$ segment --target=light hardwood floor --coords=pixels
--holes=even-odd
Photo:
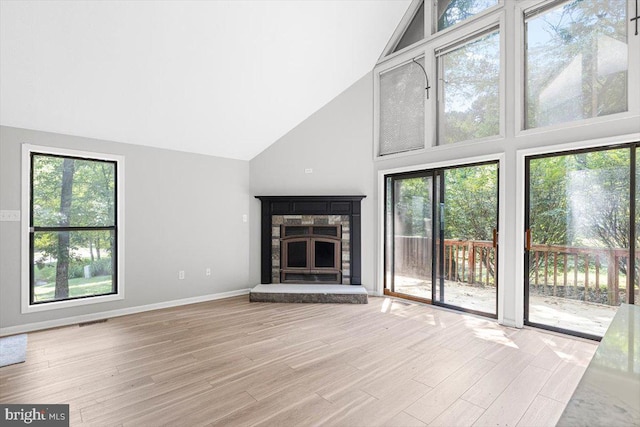
[[[246,296],[109,319],[106,323],[61,328],[29,334],[27,363],[0,368],[0,403],[69,403],[72,426],[155,426],[164,425],[187,426],[294,426],[317,425],[342,426],[497,426],[554,426],[596,349],[596,343],[535,330],[504,328],[494,321],[424,305],[386,298],[370,298],[369,305],[249,303]]]

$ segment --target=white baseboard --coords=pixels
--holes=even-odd
[[[105,319],[154,310],[179,306],[245,295],[249,293],[250,288],[200,296],[152,304],[121,309],[64,318],[47,321],[30,323],[21,325],[0,328],[0,336],[12,335],[59,327],[72,325],[80,323]]]

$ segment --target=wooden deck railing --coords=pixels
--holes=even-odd
[[[629,268],[629,250],[616,248],[606,249],[534,244],[531,248],[530,257],[530,284],[544,294],[556,296],[564,296],[587,301],[595,301],[615,305],[626,301],[627,275]],[[444,271],[445,279],[483,286],[495,286],[495,261],[496,255],[491,241],[446,239],[444,243],[445,247]],[[427,280],[431,279],[432,239],[412,236],[395,236],[395,273],[401,275],[406,275]],[[640,250],[635,256],[640,259]]]
[[[534,244],[531,248],[530,259],[530,283],[535,286],[543,286],[548,293],[555,296],[561,294],[571,292],[574,299],[578,296],[585,301],[605,301],[611,305],[617,305],[621,302],[627,302],[627,275],[630,270],[628,249],[613,248],[607,249],[563,246],[557,245],[538,245]],[[640,258],[640,251],[636,251],[636,258]]]
[[[445,239],[445,249],[444,272],[446,279],[473,284],[495,286],[495,252],[491,241],[469,240],[455,240]],[[431,262],[432,250],[432,239],[428,238],[412,236],[396,236],[395,243],[395,273],[430,280],[432,268]]]

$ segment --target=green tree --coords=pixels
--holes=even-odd
[[[526,115],[528,128],[627,111],[627,49],[626,10],[627,2],[623,0],[573,0],[533,17],[527,22],[526,79],[527,88]]]
[[[432,202],[431,198],[432,186],[430,177],[421,177],[406,179],[396,181],[396,186],[395,215],[396,213],[395,226],[397,235],[427,237],[431,237],[430,221],[432,214]]]
[[[63,231],[58,233],[57,250],[57,261],[56,274],[55,299],[64,299],[68,297],[69,291],[68,283],[69,275],[69,245],[70,241],[69,231]],[[60,221],[59,225],[62,227],[68,227],[70,223],[71,205],[75,163],[74,159],[68,158],[64,158],[62,166],[62,181],[60,199]]]
[[[487,165],[456,168],[445,170],[445,238],[450,239],[475,240],[492,240],[492,230],[496,227],[498,190],[497,183],[497,165],[492,163]]]

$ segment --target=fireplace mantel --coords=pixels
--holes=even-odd
[[[334,215],[349,216],[350,229],[350,285],[361,285],[361,200],[367,196],[361,195],[339,195],[337,196],[254,196],[262,202],[261,213],[261,284],[267,284],[272,283],[271,265],[272,261],[272,215]]]

